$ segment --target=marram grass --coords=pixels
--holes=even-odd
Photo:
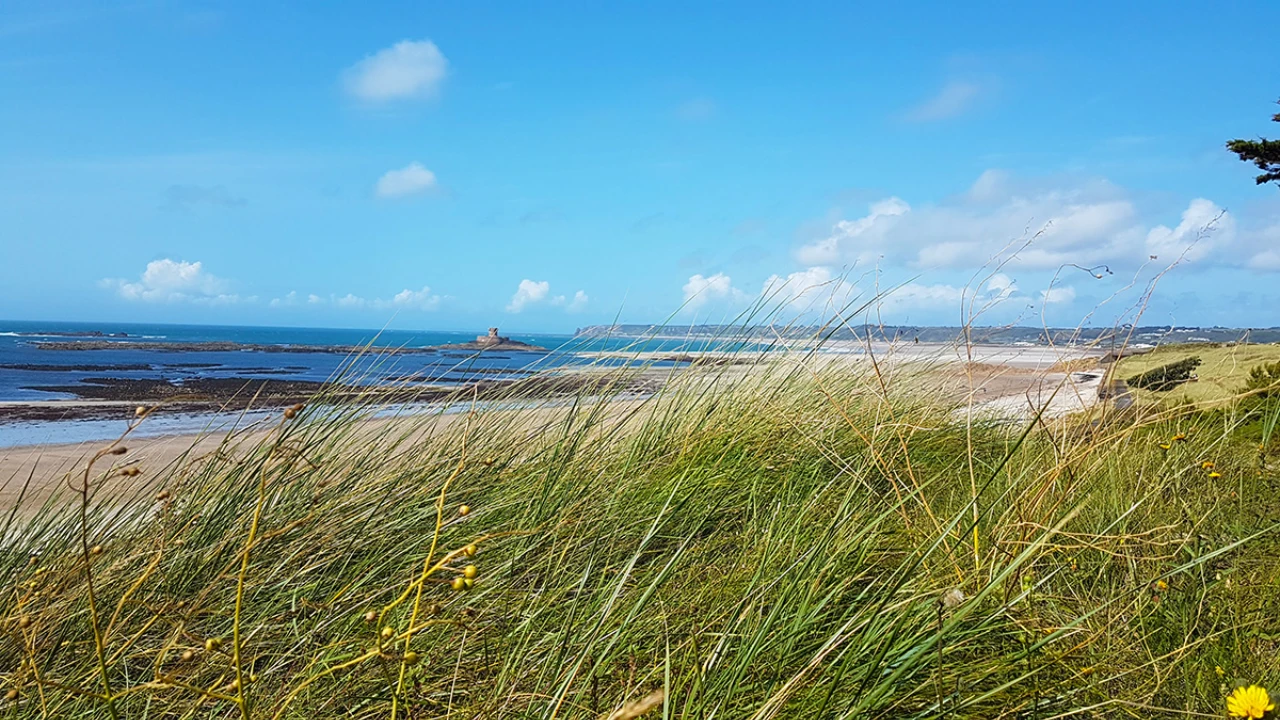
[[[575,397],[537,411],[477,410],[446,424],[425,415],[372,425],[360,421],[373,407],[312,404],[264,433],[231,436],[216,452],[144,471],[145,488],[112,467],[111,445],[59,500],[11,516],[1,554],[3,718],[838,718],[1149,717],[1186,711],[1221,717],[1234,679],[1264,686],[1277,680],[1277,484],[1265,439],[1241,439],[1246,418],[1172,411],[1140,422],[1110,417],[975,425],[927,386],[933,374],[898,367],[889,378],[865,365],[813,364],[813,358],[786,354],[763,366],[692,369],[646,400]]]

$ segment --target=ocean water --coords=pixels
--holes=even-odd
[[[478,380],[515,379],[536,371],[590,364],[618,365],[629,361],[624,357],[597,357],[603,351],[679,352],[708,349],[731,349],[730,345],[696,341],[613,338],[576,339],[568,335],[509,334],[514,339],[548,348],[551,352],[484,352],[452,351],[357,358],[335,352],[191,351],[159,351],[135,347],[138,342],[186,343],[220,341],[257,345],[298,346],[362,346],[419,348],[474,340],[478,332],[462,332],[95,323],[0,321],[0,403],[76,399],[76,395],[49,388],[77,385],[90,378],[163,379],[178,384],[193,378],[249,378],[324,381],[342,377],[344,381],[372,384],[403,381],[405,375],[429,386],[454,386]],[[108,439],[123,431],[123,420],[7,421],[0,415],[0,447],[57,442],[81,442]],[[220,428],[239,414],[211,414],[148,422],[147,434],[172,434]],[[112,342],[110,350],[40,350],[38,341],[102,340]],[[86,337],[92,332],[124,337]],[[659,361],[657,366],[676,366],[681,362]],[[734,344],[741,349],[760,349],[752,345]]]

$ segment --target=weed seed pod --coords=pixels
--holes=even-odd
[[[144,406],[137,406],[134,411],[135,417],[143,417],[147,412],[147,408]]]
[[[128,452],[128,448],[124,446],[118,446],[110,450],[108,454],[117,455],[117,456],[126,454]]]
[[[169,491],[166,490],[159,493],[155,496],[155,500],[162,502],[166,501],[170,499],[171,495]]]
[[[471,510],[470,506],[463,504],[458,509],[458,515],[464,517],[470,514]]]
[[[194,651],[190,650],[186,650],[181,653],[180,657],[181,661],[185,662],[189,662],[194,659],[195,655]]]
[[[377,621],[377,614],[375,611],[371,610],[364,614],[364,621],[371,624]]]
[[[466,589],[465,578],[458,576],[453,579],[451,583],[451,587],[456,591],[461,591]]]
[[[404,653],[403,660],[404,664],[408,666],[413,666],[420,660],[419,654],[411,650]]]
[[[206,640],[205,647],[206,652],[214,652],[221,648],[222,644],[222,640],[218,638],[210,638]]]
[[[477,546],[474,544],[469,544],[463,550],[464,554],[468,557],[473,557],[477,552]]]
[[[381,631],[380,634],[383,639],[391,639],[395,635],[395,631],[393,627],[389,626],[384,626]]]
[[[30,618],[26,616],[23,616],[18,619],[17,624],[19,628],[24,629],[28,628],[30,626],[31,622]]]
[[[19,690],[16,688],[10,688],[6,693],[4,698],[8,701],[15,701],[19,696]]]
[[[463,572],[464,578],[469,579],[474,579],[478,574],[478,568],[474,565],[469,565],[464,568]]]
[[[103,549],[102,545],[94,545],[90,550],[90,554],[94,556],[102,555]]]

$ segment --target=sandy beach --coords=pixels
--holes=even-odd
[[[1044,417],[1056,417],[1085,410],[1097,403],[1104,371],[1064,372],[1057,369],[1064,363],[1095,358],[1098,353],[1065,348],[901,344],[871,348],[876,360],[890,366],[916,365],[932,367],[931,373],[941,381],[940,390],[966,407],[966,412],[976,419],[1002,418],[1015,421],[1033,416],[1044,405]],[[0,503],[11,506],[25,489],[27,497],[23,505],[49,497],[68,473],[83,472],[85,461],[111,440],[98,440],[93,442],[36,444],[0,448]],[[226,437],[226,429],[200,433],[185,432],[129,438],[127,454],[100,460],[105,471],[108,462],[117,466],[136,465],[147,470],[140,482],[183,457],[195,457],[216,449]],[[806,363],[862,367],[872,359],[864,346],[849,346],[810,356]],[[563,408],[546,406],[503,410],[527,417],[531,433],[562,415]],[[41,403],[53,412],[65,410],[72,414],[86,406],[132,406],[134,401],[67,400]],[[413,420],[425,429],[444,429],[466,415],[438,411]],[[762,357],[745,358],[737,353],[735,363],[717,367],[718,372],[734,375],[752,372],[752,363],[767,361]],[[384,432],[390,422],[411,422],[405,419],[377,418],[366,421],[369,432]],[[701,353],[709,362],[726,355],[718,353]],[[266,427],[265,415],[246,421]],[[652,371],[648,379],[655,381],[667,371]],[[255,431],[238,430],[251,442]],[[621,409],[636,401],[615,400]]]

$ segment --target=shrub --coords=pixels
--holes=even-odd
[[[1179,361],[1161,366],[1126,379],[1128,385],[1142,389],[1160,392],[1168,391],[1192,379],[1194,370],[1203,362],[1198,356],[1192,356]]]
[[[1280,394],[1280,361],[1269,363],[1264,363],[1256,366],[1251,369],[1243,391],[1259,398],[1265,398]]]

